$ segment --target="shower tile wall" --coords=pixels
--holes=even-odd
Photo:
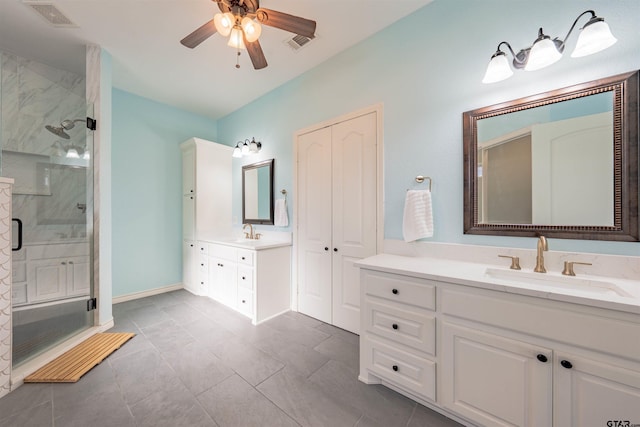
[[[6,394],[10,391],[10,379],[12,363],[12,339],[11,334],[12,330],[11,303],[11,246],[10,242],[11,224],[11,184],[0,180],[0,397]]]
[[[57,149],[51,146],[57,142],[85,146],[86,132],[83,123],[78,123],[75,128],[69,131],[70,140],[61,139],[46,130],[45,125],[59,126],[62,120],[84,118],[87,114],[85,98],[85,78],[75,74],[4,52],[0,52],[0,144],[4,158],[20,165],[17,172],[3,161],[2,176],[17,175],[14,187],[13,210],[14,216],[22,219],[25,225],[25,242],[45,242],[85,237],[86,215],[77,207],[77,203],[86,203],[84,189],[86,185],[86,169],[75,169],[65,166],[49,164],[49,156],[55,155]]]

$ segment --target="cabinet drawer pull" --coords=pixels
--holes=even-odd
[[[194,247],[194,245],[192,244],[190,244],[190,247]]]
[[[204,267],[204,265],[205,264],[201,263],[201,266]]]
[[[396,330],[398,329],[398,324],[395,324],[395,322],[392,326],[393,329]]]
[[[242,300],[243,305],[245,303],[247,302],[244,300]]]
[[[246,277],[244,276],[242,276],[242,280],[246,280]]]
[[[201,282],[201,285],[204,285],[204,282]]]
[[[394,289],[396,288],[392,289],[392,293],[395,295],[397,295],[399,293],[398,290],[399,289]]]
[[[572,363],[567,360],[562,360],[560,363],[562,367],[566,368],[567,369],[571,369],[573,367]]]
[[[66,262],[61,262],[61,265],[66,265]]]
[[[330,249],[327,247],[325,247],[324,250],[327,251]]]
[[[535,357],[537,357],[537,360],[543,363],[545,363],[549,360],[548,359],[544,354],[539,354]]]
[[[392,369],[397,372],[399,369],[400,368],[396,365],[394,365],[393,364]]]
[[[69,261],[69,264],[72,265],[74,264],[73,261]]]
[[[243,256],[240,258],[243,260],[247,259]]]

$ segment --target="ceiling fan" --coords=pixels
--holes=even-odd
[[[211,0],[217,3],[221,13],[217,13],[214,18],[203,25],[181,40],[180,43],[189,48],[194,48],[212,35],[217,32],[225,37],[230,35],[228,45],[238,49],[238,56],[241,48],[246,48],[255,70],[264,68],[268,65],[258,39],[261,33],[261,24],[287,31],[310,38],[314,37],[316,25],[315,21],[273,10],[259,7],[259,0]],[[240,68],[239,62],[235,68]]]

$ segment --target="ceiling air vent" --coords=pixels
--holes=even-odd
[[[51,2],[35,1],[24,1],[22,2],[36,12],[48,22],[55,27],[78,27],[67,17]]]
[[[312,40],[316,37],[310,38],[300,35],[296,35],[290,39],[285,40],[285,44],[287,44],[291,49],[295,51],[299,50],[305,46]]]

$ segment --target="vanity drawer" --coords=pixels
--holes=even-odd
[[[244,288],[250,291],[254,291],[253,284],[253,269],[246,267],[238,266],[238,284],[240,288]]]
[[[403,344],[430,355],[435,356],[436,320],[434,314],[430,312],[417,310],[413,311],[405,310],[384,304],[368,299],[365,304],[365,326],[366,330],[399,343]]]
[[[237,262],[237,257],[238,249],[230,246],[221,245],[213,244],[208,244],[208,255],[212,257],[224,259],[230,261]]]
[[[247,316],[252,317],[253,315],[253,296],[254,296],[253,292],[247,289],[242,288],[238,288],[237,307],[238,310]]]
[[[208,246],[209,246],[206,242],[200,241],[198,241],[197,244],[197,252],[201,254],[206,255],[208,254]]]
[[[383,340],[376,340],[366,337],[361,345],[365,360],[365,364],[370,372],[391,383],[414,393],[430,401],[436,401],[436,363],[397,348]]]
[[[237,262],[244,265],[253,266],[254,264],[254,256],[255,252],[253,251],[248,250],[238,249]]]
[[[16,261],[12,262],[12,281],[13,283],[26,281],[26,263],[24,262],[14,262]]]
[[[435,310],[436,287],[435,284],[426,280],[412,277],[367,270],[362,270],[361,282],[365,289],[365,294],[381,298],[400,303],[407,304],[431,310]]]
[[[200,254],[198,258],[198,268],[201,273],[206,275],[208,272],[208,258],[205,254]]]

